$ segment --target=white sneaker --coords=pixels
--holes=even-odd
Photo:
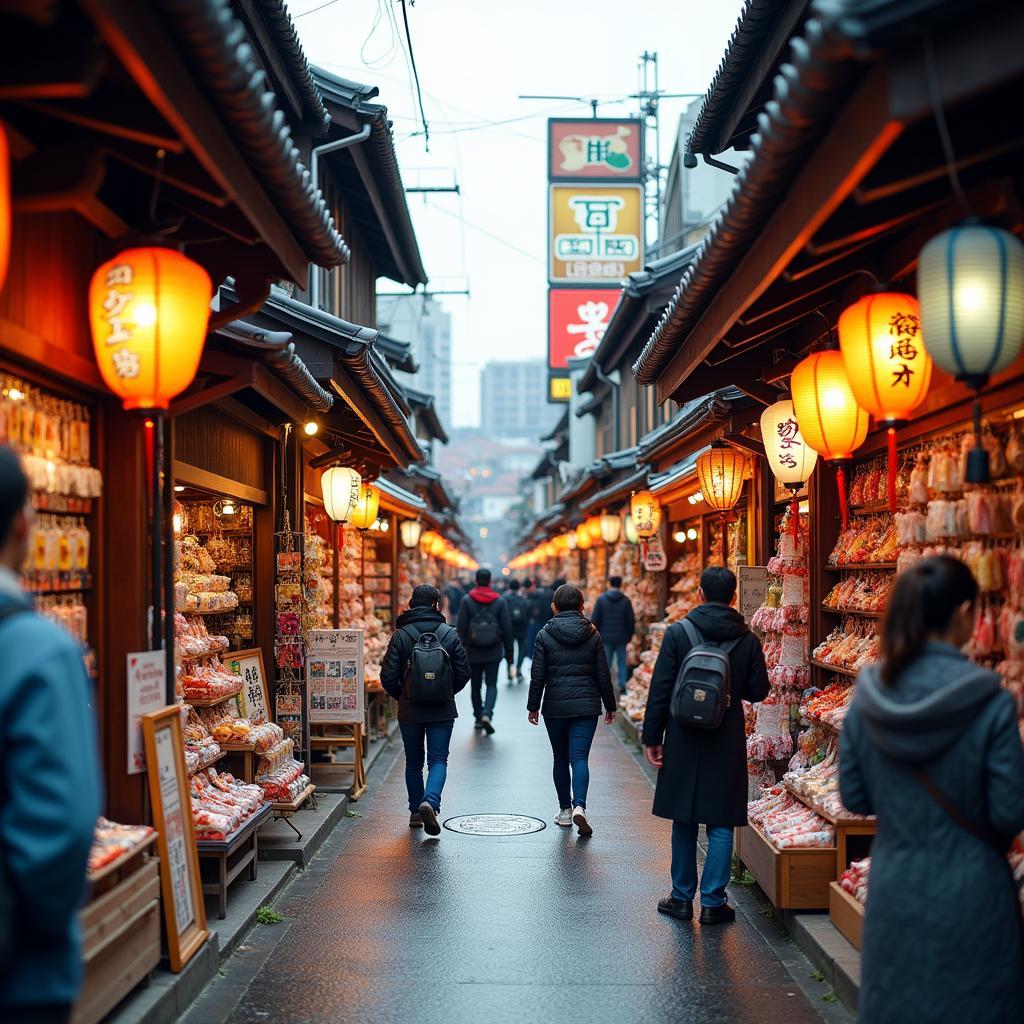
[[[589,822],[584,808],[578,806],[573,809],[572,818],[572,822],[576,825],[581,836],[588,837],[593,835],[593,829]]]
[[[560,810],[554,821],[559,826],[568,828],[572,826],[573,822],[572,808],[565,808]]]

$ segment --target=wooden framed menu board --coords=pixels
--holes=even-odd
[[[208,938],[199,863],[190,803],[189,780],[185,762],[180,706],[170,706],[143,716],[143,729],[154,823],[157,830],[163,906],[171,971],[179,972]]]

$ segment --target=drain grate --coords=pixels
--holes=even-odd
[[[546,824],[543,820],[528,816],[513,814],[485,813],[459,816],[447,819],[443,824],[446,829],[460,834],[488,836],[520,836],[538,832],[546,828]]]

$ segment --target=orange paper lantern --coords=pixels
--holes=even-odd
[[[380,490],[371,484],[361,484],[359,497],[354,506],[350,511],[346,520],[348,525],[360,530],[368,529],[376,521],[379,509],[380,497]]]
[[[724,513],[733,509],[739,499],[749,464],[746,454],[735,448],[724,445],[716,445],[701,454],[697,460],[696,469],[701,485],[701,491],[709,505],[717,511]]]
[[[588,517],[584,524],[586,530],[592,542],[596,543],[602,541],[602,530],[601,517],[598,515]]]
[[[99,369],[108,387],[122,400],[125,409],[162,410],[192,383],[205,344],[213,285],[205,269],[176,250],[152,246],[126,249],[94,271],[89,291],[89,312],[94,348]]]
[[[657,498],[648,489],[632,494],[630,505],[630,514],[636,534],[641,540],[654,536],[658,531],[661,523],[661,506]]]
[[[593,541],[585,523],[578,525],[575,532],[577,547],[580,550],[589,550],[593,545]]]

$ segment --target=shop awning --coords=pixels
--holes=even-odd
[[[718,392],[690,401],[667,423],[642,438],[639,445],[639,459],[653,466],[660,468],[729,434],[738,434],[756,418],[762,408],[737,388],[725,388]]]
[[[428,282],[408,206],[386,106],[370,101],[378,95],[378,89],[342,78],[317,66],[312,75],[331,115],[330,138],[343,138],[369,126],[370,134],[365,142],[324,156],[345,196],[346,207],[358,228],[361,239],[370,247],[377,268],[385,277],[414,288]]]
[[[634,368],[640,383],[657,385],[657,400],[688,400],[738,381],[770,382],[785,375],[785,365],[823,336],[843,308],[873,287],[863,268],[871,268],[880,279],[896,283],[911,278],[923,242],[962,218],[964,210],[953,197],[935,123],[923,34],[931,33],[938,91],[955,144],[960,179],[978,215],[1016,228],[1024,130],[1004,112],[1019,109],[1024,96],[1020,51],[1024,41],[1024,8],[1010,2],[970,5],[949,0],[881,0],[856,4],[818,1],[773,85],[773,96],[751,141],[752,156]]]
[[[580,512],[587,513],[597,511],[605,507],[612,508],[625,502],[633,492],[646,486],[650,470],[645,466],[623,476],[613,483],[607,485],[580,504]]]
[[[423,498],[400,486],[385,476],[377,479],[376,484],[382,494],[382,505],[393,512],[414,516],[426,511],[427,505]]]
[[[698,457],[708,448],[702,448],[701,450],[693,453],[685,459],[666,470],[649,476],[648,487],[653,494],[660,495],[677,487],[696,474],[696,464]]]
[[[378,332],[376,343],[377,349],[393,369],[412,374],[418,372],[419,367],[412,353],[410,343],[392,337],[382,332]]]
[[[403,388],[414,418],[420,428],[426,432],[428,438],[440,441],[443,444],[447,444],[449,439],[448,435],[437,411],[434,396],[429,393],[404,384]]]

